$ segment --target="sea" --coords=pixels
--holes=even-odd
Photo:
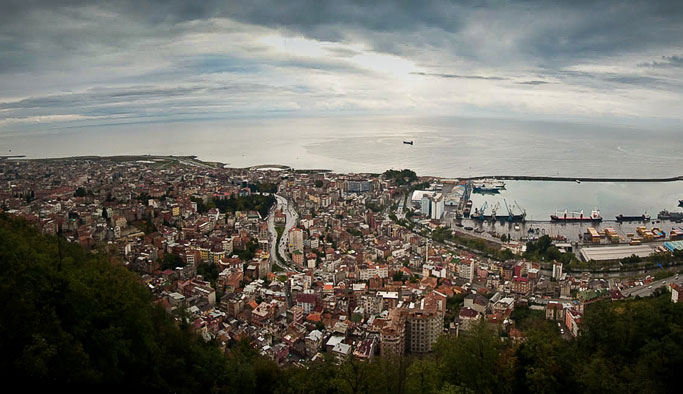
[[[129,123],[56,128],[17,133],[0,133],[0,154],[23,154],[30,158],[63,157],[85,155],[195,155],[201,160],[221,162],[232,168],[266,164],[279,164],[301,169],[328,169],[335,172],[378,173],[390,169],[412,169],[419,174],[451,178],[481,176],[537,176],[631,178],[663,178],[683,175],[683,128],[676,124],[650,124],[630,123],[537,121],[451,117],[346,116],[301,118],[275,117],[254,119],[239,118],[178,122]],[[678,200],[683,198],[683,182],[625,183],[507,181],[506,191],[498,197],[473,197],[475,206],[487,198],[493,203],[503,198],[525,208],[529,219],[546,220],[556,210],[583,211],[589,214],[595,207],[606,217],[647,213],[655,217],[660,210],[677,210]]]

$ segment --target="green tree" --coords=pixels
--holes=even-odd
[[[174,269],[178,267],[182,267],[185,266],[185,263],[179,255],[174,253],[165,253],[162,262],[162,270],[170,269]]]
[[[205,281],[214,282],[218,277],[219,272],[218,270],[218,266],[214,264],[208,263],[200,263],[197,267],[196,271],[197,275],[202,275]]]

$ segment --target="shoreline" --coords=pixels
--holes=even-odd
[[[180,156],[170,155],[117,155],[107,156],[91,155],[48,158],[28,158],[24,155],[13,155],[11,156],[0,156],[0,160],[14,160],[49,161],[84,160],[104,160],[135,161],[155,159],[160,160],[190,160],[196,164],[208,166],[216,168],[254,170],[275,168],[285,171],[294,171],[300,173],[337,173],[330,169],[299,168],[278,164],[261,164],[243,167],[230,167],[228,163],[201,160],[195,155]],[[561,182],[589,182],[593,183],[612,182],[639,183],[659,183],[683,181],[683,175],[659,178],[632,178],[586,177],[578,176],[574,177],[560,176],[507,175],[492,175],[469,177],[442,177],[426,175],[420,175],[419,178],[431,178],[447,180],[451,179],[466,180],[464,181],[492,178],[503,180],[534,181]],[[355,174],[367,174],[375,172],[358,172]]]

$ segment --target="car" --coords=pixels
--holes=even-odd
[[[649,288],[647,289],[652,289],[653,286],[651,285],[647,287]]]
[[[561,323],[559,322],[557,322],[557,326],[560,327],[561,327]]]
[[[560,329],[561,334],[564,334],[564,329]]]

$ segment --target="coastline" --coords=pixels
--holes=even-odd
[[[276,169],[301,173],[336,173],[333,169],[302,168],[295,168],[290,166],[278,164],[261,164],[243,167],[230,167],[228,163],[201,160],[195,155],[180,156],[172,155],[123,155],[101,156],[97,155],[56,157],[52,158],[28,158],[24,155],[13,155],[11,156],[0,156],[0,160],[26,160],[47,162],[54,161],[83,160],[106,160],[123,161],[164,160],[182,162],[184,159],[191,162],[186,164],[202,165],[213,168],[240,169],[247,170],[270,169]],[[562,182],[628,182],[647,182],[651,183],[683,181],[683,175],[660,178],[610,178],[577,176],[573,177],[559,176],[502,175],[491,175],[471,177],[443,177],[427,175],[419,175],[421,178],[471,180],[491,178],[502,180],[537,181]]]

